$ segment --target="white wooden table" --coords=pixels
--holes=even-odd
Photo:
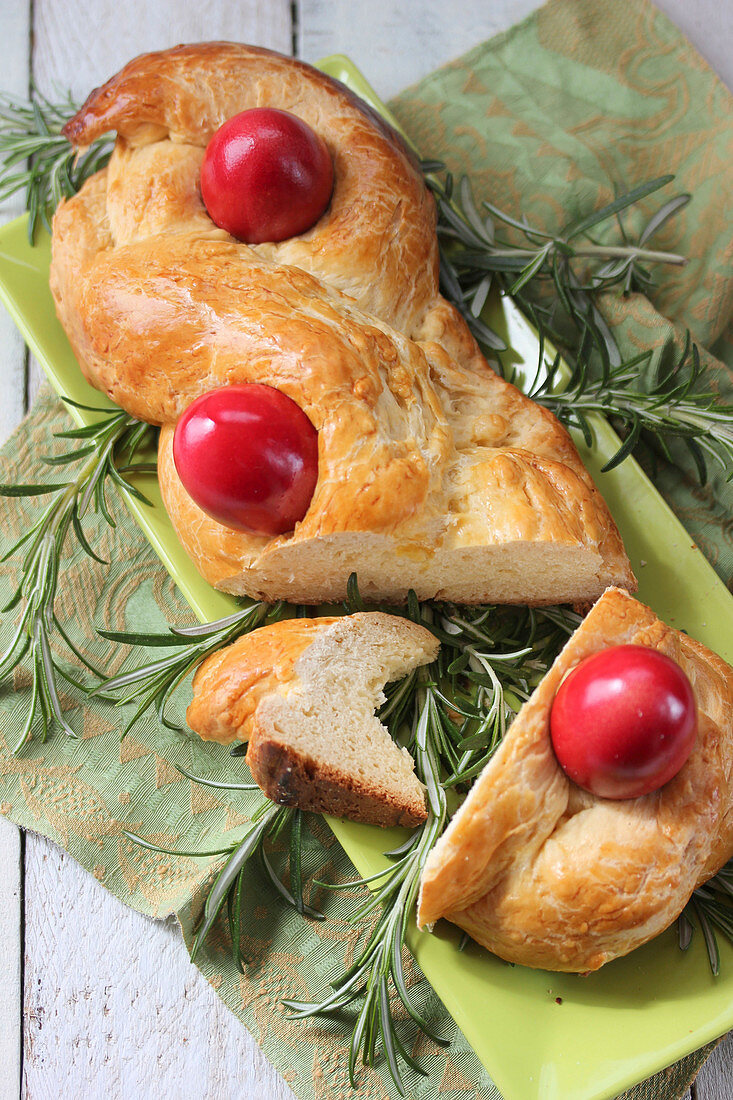
[[[75,1098],[248,1098],[280,1100],[294,1095],[263,1057],[254,1041],[189,962],[178,934],[170,925],[153,922],[122,905],[56,846],[29,833],[26,837],[0,817],[0,1100]],[[260,44],[313,61],[334,51],[348,54],[385,98],[447,60],[514,23],[537,6],[536,0],[370,0],[192,0],[0,0],[1,88],[25,96],[31,80],[46,93],[69,87],[81,99],[137,53],[189,41],[228,39]],[[657,0],[729,84],[733,86],[733,3],[714,0]],[[41,376],[4,312],[0,316],[0,442],[8,436],[32,402]],[[729,1100],[733,1095],[733,1037],[727,1038],[704,1069],[690,1095],[698,1100]]]

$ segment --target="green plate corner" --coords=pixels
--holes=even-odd
[[[733,1027],[733,947],[721,944],[721,977],[711,976],[701,935],[684,955],[678,950],[674,930],[591,976],[562,975],[509,966],[476,946],[458,953],[456,934],[442,921],[432,935],[411,930],[410,945],[423,971],[502,1092],[504,1100],[610,1100],[630,1086],[670,1064]],[[576,441],[619,526],[639,582],[639,597],[665,619],[733,662],[733,598],[633,459],[605,475],[599,471],[616,446],[616,435],[603,419],[594,422],[596,445],[592,452]],[[48,285],[50,242],[44,234],[34,249],[28,243],[25,217],[0,228],[0,295],[57,392],[78,402],[102,407],[107,401],[85,382],[56,316]],[[127,498],[135,517],[199,618],[208,621],[228,613],[235,602],[204,583],[181,547],[163,507],[154,477],[140,483],[153,507]],[[374,828],[331,819],[334,832],[360,873],[369,874],[383,867],[392,836]],[[502,326],[522,368],[534,372],[538,351],[537,335],[509,300],[492,302],[488,323]],[[346,84],[396,126],[396,122],[349,59],[338,54],[319,63],[323,70]],[[78,421],[92,415],[69,409]]]

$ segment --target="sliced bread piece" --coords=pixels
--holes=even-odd
[[[247,762],[257,783],[274,802],[384,826],[415,826],[427,818],[424,791],[414,772],[413,762],[407,750],[399,748],[374,713],[384,700],[383,687],[435,658],[439,643],[429,631],[402,618],[374,612],[334,618],[285,620],[250,633],[204,662],[194,680],[194,698],[186,713],[190,727],[203,738],[225,742],[249,740]]]

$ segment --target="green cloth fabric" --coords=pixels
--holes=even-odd
[[[725,333],[733,285],[724,219],[730,206],[729,97],[712,73],[668,21],[647,4],[564,1],[552,3],[506,34],[482,46],[397,97],[393,109],[424,155],[442,157],[456,172],[469,174],[477,194],[550,225],[611,197],[616,182],[627,186],[662,171],[677,170],[680,188],[694,191],[695,201],[669,229],[664,243],[694,257],[686,269],[664,272],[654,301],[609,299],[605,306],[625,348],[667,344],[688,327],[716,360],[718,385],[729,393],[731,345]],[[251,796],[207,789],[181,776],[174,763],[208,776],[233,766],[227,749],[164,732],[148,718],[120,743],[126,713],[99,701],[90,706],[70,688],[62,700],[79,741],[55,735],[45,744],[34,741],[17,758],[10,755],[29,703],[29,673],[18,668],[11,689],[0,692],[0,812],[62,845],[120,899],[153,917],[176,912],[189,948],[205,890],[220,863],[215,859],[174,858],[145,851],[123,837],[125,827],[167,847],[216,848],[242,834]],[[278,1006],[283,998],[312,999],[356,943],[346,916],[350,898],[316,891],[313,900],[329,917],[318,925],[280,907],[273,891],[254,867],[242,946],[248,963],[240,975],[230,962],[226,929],[221,925],[199,961],[200,968],[302,1100],[336,1100],[349,1095],[346,1032],[341,1021],[289,1022]],[[123,666],[127,652],[100,639],[94,628],[147,630],[192,621],[192,615],[121,505],[116,529],[90,522],[89,539],[108,567],[74,550],[66,563],[57,611],[73,641],[90,660],[113,672]],[[407,1075],[410,1093],[417,1100],[499,1098],[499,1092],[416,969],[408,962],[408,982],[415,985],[419,1009],[453,1041],[447,1052],[421,1041],[415,1051],[431,1071],[426,1078]],[[669,467],[657,476],[661,487],[726,581],[733,556],[730,497],[719,476],[704,491]],[[61,404],[46,391],[1,454],[0,481],[23,482],[39,478],[39,456],[62,449],[51,433],[69,425]],[[627,1100],[671,1100],[682,1095],[707,1053],[705,1049],[626,1093]],[[304,862],[337,882],[351,878],[350,864],[325,826],[315,819]],[[27,528],[43,499],[0,500],[0,552]],[[360,1097],[381,1098],[398,1095],[382,1063],[360,1073]],[[18,571],[17,559],[0,564],[0,599],[7,599]],[[0,644],[6,645],[14,625],[11,613],[0,626]]]

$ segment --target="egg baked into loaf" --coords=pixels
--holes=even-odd
[[[161,426],[158,472],[165,505],[181,540],[205,578],[227,592],[310,603],[344,598],[348,576],[355,571],[365,597],[398,601],[412,588],[420,598],[536,604],[595,599],[610,583],[633,589],[634,579],[614,522],[566,432],[549,412],[534,404],[490,370],[461,316],[439,295],[435,205],[417,166],[394,131],[343,86],[303,63],[252,47],[212,42],[139,57],[92,95],[64,132],[80,149],[111,129],[118,133],[110,163],[59,208],[54,218],[51,281],[57,311],[86,377],[132,415]],[[172,458],[175,422],[195,399],[211,390],[245,382],[275,387],[299,405],[318,433],[318,478],[309,506],[293,530],[273,536],[232,529],[204,512],[185,488]],[[223,122],[246,109],[265,105],[293,113],[324,139],[333,162],[334,186],[329,208],[309,231],[278,243],[244,244],[213,224],[200,195],[200,171],[207,143]]]
[[[509,962],[558,971],[589,972],[643,944],[667,928],[681,912],[695,888],[714,875],[733,855],[733,669],[701,644],[662,623],[650,610],[618,589],[611,589],[597,602],[510,727],[505,738],[429,856],[423,873],[417,919],[421,928],[444,916],[466,930],[475,940]],[[618,645],[644,646],[670,657],[688,677],[697,704],[697,737],[691,754],[674,777],[653,793],[620,801],[598,797],[575,785],[560,767],[551,744],[550,714],[555,696],[565,677],[585,658]]]

